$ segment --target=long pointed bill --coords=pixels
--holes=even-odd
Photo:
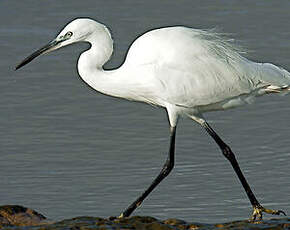
[[[42,54],[47,53],[54,50],[58,48],[58,45],[63,41],[61,40],[55,40],[57,39],[53,40],[49,43],[36,51],[26,58],[20,63],[15,67],[15,71],[16,70],[22,67],[30,62],[38,56]]]

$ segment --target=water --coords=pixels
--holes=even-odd
[[[76,69],[76,62],[80,52],[88,47],[84,44],[76,45],[39,58],[19,71],[14,72],[14,66],[26,56],[52,39],[65,24],[75,17],[91,17],[104,23],[112,30],[115,43],[115,53],[107,68],[113,68],[121,64],[129,45],[139,34],[156,27],[181,24],[201,28],[219,27],[225,32],[229,33],[250,51],[248,57],[255,60],[276,63],[290,70],[290,58],[289,1],[184,1],[61,1],[53,0],[45,2],[33,0],[22,1],[11,0],[0,2],[0,38],[1,42],[0,65],[1,70],[0,137],[1,154],[0,169],[0,204],[19,204],[33,208],[54,220],[82,215],[107,217],[117,215],[139,195],[159,171],[165,159],[168,146],[168,125],[165,111],[146,105],[108,97],[90,90],[79,79]],[[249,202],[230,165],[223,157],[215,144],[198,125],[184,118],[179,124],[177,136],[176,167],[170,176],[160,185],[134,214],[139,215],[148,215],[163,219],[173,217],[191,221],[213,223],[247,218],[251,211]],[[289,112],[289,97],[265,96],[252,105],[230,111],[210,113],[205,116],[216,130],[233,149],[247,178],[259,200],[267,207],[290,212],[289,193],[290,189]]]

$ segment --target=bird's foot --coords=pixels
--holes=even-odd
[[[282,214],[286,216],[286,213],[284,211],[280,210],[275,210],[267,209],[263,207],[260,205],[258,206],[253,207],[254,210],[252,215],[250,219],[250,221],[262,220],[263,212],[266,213],[274,215],[280,215]]]
[[[118,217],[118,219],[121,219],[125,217],[123,213],[121,213]]]
[[[141,205],[142,201],[143,200],[138,199],[132,203],[124,212],[122,212],[118,218],[119,219],[125,218],[130,216],[135,209]]]

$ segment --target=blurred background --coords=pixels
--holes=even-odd
[[[0,204],[19,204],[35,209],[53,220],[85,215],[106,217],[120,214],[151,182],[159,172],[167,156],[169,130],[166,111],[152,106],[104,96],[90,89],[80,80],[76,68],[77,59],[82,51],[88,48],[87,44],[74,45],[41,57],[15,73],[14,68],[22,59],[52,39],[70,21],[78,17],[90,17],[105,24],[111,30],[115,43],[115,51],[111,60],[105,65],[107,69],[116,68],[122,64],[129,46],[137,36],[151,29],[165,26],[182,25],[204,29],[216,27],[228,34],[249,51],[246,57],[261,62],[271,62],[290,70],[290,36],[289,19],[290,2],[286,0],[253,1],[249,0],[215,1],[205,0],[131,1],[95,0],[79,1],[73,0],[27,1],[1,0],[0,5],[0,67],[1,73],[0,92]],[[176,155],[176,167],[133,215],[148,215],[162,219],[174,217],[190,221],[210,223],[246,219],[253,212],[247,197],[230,164],[225,160],[217,146],[200,126],[187,119],[181,119],[177,130]],[[266,207],[290,212],[290,166],[290,142],[290,97],[265,96],[257,99],[255,104],[227,111],[209,113],[205,116],[219,134],[232,148],[248,181],[260,202]]]

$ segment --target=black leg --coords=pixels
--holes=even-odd
[[[145,192],[132,203],[119,217],[120,218],[126,217],[130,216],[133,211],[139,206],[141,205],[141,204],[144,200],[157,185],[170,173],[174,166],[174,159],[175,145],[175,141],[176,127],[170,127],[170,145],[168,155],[168,157],[161,171],[157,177],[156,177],[152,183],[145,191]]]
[[[222,140],[216,133],[209,125],[207,122],[200,123],[215,141],[219,146],[222,151],[223,155],[228,159],[237,175],[244,188],[247,195],[253,207],[254,211],[251,219],[254,220],[258,219],[262,219],[262,212],[265,212],[270,214],[277,215],[283,214],[286,215],[284,211],[278,210],[272,210],[264,208],[258,201],[252,191],[243,174],[235,157],[235,156],[229,146],[225,144]]]

